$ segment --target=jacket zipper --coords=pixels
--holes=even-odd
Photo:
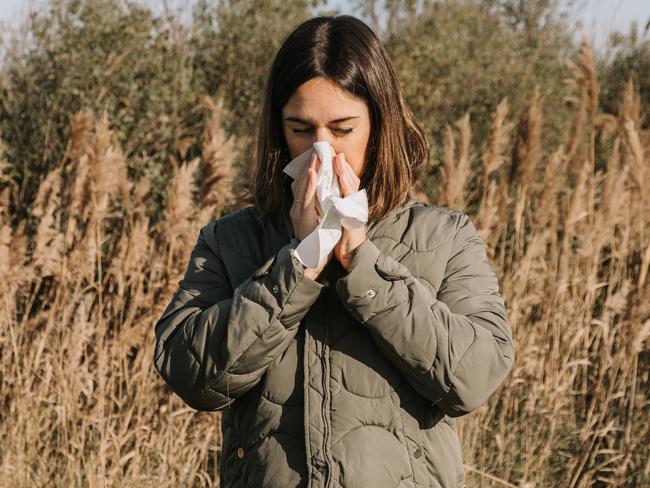
[[[329,378],[328,355],[328,346],[327,346],[329,331],[328,322],[327,305],[324,310],[325,322],[325,336],[323,341],[321,358],[323,373],[323,384],[324,398],[322,410],[323,424],[323,449],[325,460],[324,488],[330,486],[332,461],[330,457],[329,447],[330,437],[330,432],[329,419],[327,414],[327,410],[329,403]]]

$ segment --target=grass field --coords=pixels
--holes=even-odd
[[[575,98],[571,100],[574,115],[566,145],[544,147],[544,100],[534,91],[523,114],[510,114],[507,98],[500,103],[480,153],[471,152],[472,124],[468,115],[451,125],[444,140],[444,156],[418,186],[419,199],[466,210],[468,201],[481,203],[469,212],[485,240],[509,312],[517,346],[517,359],[512,373],[486,405],[459,420],[468,487],[533,487],[650,486],[650,340],[650,135],[641,129],[640,100],[631,83],[621,95],[618,114],[604,114],[598,105],[598,85],[587,43],[572,68]],[[147,180],[130,181],[124,156],[106,116],[82,111],[74,117],[65,157],[60,167],[43,178],[33,210],[37,233],[28,235],[28,221],[10,226],[8,189],[0,195],[0,268],[2,272],[0,311],[0,485],[9,487],[54,486],[124,486],[135,487],[218,486],[219,414],[192,411],[168,389],[153,368],[154,324],[166,306],[184,270],[199,228],[233,202],[237,183],[247,176],[235,173],[228,155],[242,141],[224,140],[218,104],[205,100],[214,114],[204,130],[202,156],[178,164],[161,222],[151,226],[144,210],[149,189]],[[200,184],[194,177],[201,170]]]

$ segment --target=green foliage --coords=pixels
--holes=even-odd
[[[224,93],[226,108],[231,110],[225,121],[227,131],[242,135],[250,132],[268,64],[282,39],[293,25],[308,17],[307,9],[318,4],[321,0],[288,3],[275,0],[258,3],[235,1],[219,3],[203,1],[198,4],[190,26],[180,24],[172,17],[157,16],[148,8],[133,0],[51,0],[47,9],[33,14],[23,27],[32,39],[31,45],[9,55],[0,91],[0,136],[6,145],[6,159],[12,163],[12,178],[16,187],[22,189],[12,213],[18,218],[23,217],[34,198],[39,184],[49,170],[61,164],[68,138],[70,120],[79,109],[89,108],[99,113],[105,110],[128,161],[130,176],[136,180],[145,175],[152,183],[151,211],[160,214],[173,160],[192,157],[200,150],[198,143],[203,117],[195,108],[201,95]],[[180,139],[194,140],[187,154],[180,154],[176,146]]]
[[[229,0],[212,6],[207,0],[203,0],[197,6],[195,18],[196,35],[193,40],[193,48],[196,53],[195,66],[204,78],[203,83],[209,93],[219,92],[223,95],[225,104],[231,115],[226,122],[226,130],[242,138],[250,135],[255,113],[261,101],[265,80],[275,54],[284,39],[298,25],[312,16],[310,12],[326,0],[302,0],[291,2],[279,0],[266,0],[258,2],[239,0]]]
[[[48,10],[33,14],[25,26],[33,40],[30,47],[16,53],[8,60],[5,79],[0,91],[0,132],[7,147],[7,159],[13,163],[16,183],[23,191],[18,206],[20,211],[30,203],[41,180],[50,169],[61,164],[68,138],[70,120],[80,109],[89,108],[99,113],[105,110],[128,159],[131,176],[137,179],[145,174],[150,178],[159,200],[165,181],[158,168],[167,164],[172,153],[177,129],[191,126],[191,107],[199,90],[192,73],[191,59],[182,42],[178,43],[171,26],[137,3],[114,0],[60,1],[51,2]]]
[[[623,91],[628,80],[632,79],[636,88],[640,94],[642,111],[643,127],[647,129],[650,123],[648,108],[650,104],[650,41],[647,28],[645,36],[640,35],[634,23],[629,35],[614,34],[611,40],[611,60],[601,60],[600,64],[601,82],[600,102],[604,111],[615,114],[619,111],[620,95]]]
[[[501,5],[494,6],[495,2],[461,1],[428,2],[423,12],[417,14],[395,32],[390,32],[385,43],[395,64],[407,98],[417,117],[429,130],[435,148],[441,149],[445,125],[451,125],[466,112],[470,112],[475,140],[484,140],[488,126],[497,104],[504,97],[509,97],[512,115],[518,116],[537,84],[541,87],[545,112],[546,133],[549,134],[549,147],[553,148],[558,142],[569,116],[562,100],[567,90],[564,80],[569,74],[563,62],[570,53],[569,32],[560,19],[551,17],[534,23],[534,27],[523,28],[517,18]]]
[[[131,179],[148,178],[151,183],[150,215],[156,220],[162,208],[174,161],[192,158],[200,153],[200,135],[205,119],[197,107],[201,95],[223,96],[226,111],[223,123],[227,135],[236,135],[243,142],[251,135],[271,61],[283,40],[299,23],[316,14],[340,12],[316,12],[326,0],[279,1],[195,0],[191,18],[183,24],[173,15],[159,15],[136,0],[49,0],[47,7],[27,18],[21,30],[28,42],[6,55],[0,72],[0,138],[5,145],[4,159],[9,163],[8,176],[0,181],[17,189],[13,196],[14,223],[28,215],[39,184],[51,169],[65,163],[64,158],[71,118],[82,108],[107,113],[118,142],[125,151]],[[398,72],[407,100],[428,132],[435,154],[442,149],[444,127],[470,111],[474,145],[482,143],[497,103],[506,96],[510,99],[511,117],[517,117],[537,84],[543,92],[545,148],[555,150],[571,115],[563,100],[569,89],[564,81],[569,75],[563,60],[574,55],[571,30],[557,11],[557,0],[448,0],[419,2],[398,0],[358,0],[343,12],[359,16],[372,25],[386,46]],[[604,71],[603,104],[613,103],[631,69],[638,71],[642,95],[647,103],[650,56],[647,41],[620,50],[618,58]],[[234,156],[235,169],[246,166],[244,150]],[[379,28],[379,18],[387,19],[386,28]],[[351,11],[354,4],[362,12]]]

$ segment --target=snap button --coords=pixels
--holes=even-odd
[[[279,289],[279,286],[277,284],[272,287],[273,294],[274,293],[278,293]]]
[[[419,447],[415,449],[414,453],[414,457],[417,458],[421,457],[422,453],[422,449]]]
[[[268,260],[257,269],[253,272],[252,277],[255,279],[262,277],[270,273],[272,265],[273,265],[275,258],[275,256],[271,256]]]
[[[371,289],[367,290],[367,295],[370,297],[374,297],[376,294],[375,290]]]
[[[238,447],[236,452],[239,459],[242,459],[244,456],[244,451],[242,447]]]

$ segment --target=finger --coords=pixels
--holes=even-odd
[[[341,195],[344,198],[350,195],[351,193],[349,183],[339,177],[339,187]]]
[[[338,157],[338,153],[335,151],[334,147],[330,145],[332,154],[332,164],[333,168],[336,164],[336,161]]]
[[[321,162],[316,152],[314,151],[312,158],[311,165],[310,165],[313,172],[313,179],[314,177],[313,186],[314,186],[313,191],[316,192],[319,170],[320,172]]]
[[[340,159],[337,157],[335,164],[335,173],[336,173],[341,193],[344,198],[353,193],[352,188],[352,183],[350,180],[349,175],[344,172],[341,167]]]
[[[292,181],[291,186],[292,192],[294,197],[299,194],[298,191],[304,178],[304,171],[303,171]]]
[[[350,194],[348,185],[337,175],[338,180],[338,184],[341,196],[344,198],[348,196]]]
[[[316,192],[317,182],[317,174],[314,168],[316,163],[316,160],[312,158],[310,164],[306,166],[305,177],[305,183],[304,187],[299,194],[302,201],[299,207],[303,210],[310,209],[315,212],[314,196]]]
[[[338,174],[343,182],[347,185],[351,192],[357,191],[359,186],[360,180],[354,171],[351,166],[344,158],[343,152],[337,160],[337,170]]]
[[[312,185],[310,188],[310,201],[313,201],[313,204],[317,215],[320,219],[324,215],[323,211],[317,196],[318,182],[318,168],[314,167],[312,177]],[[316,157],[316,164],[314,165],[320,167],[320,160]]]
[[[313,166],[314,162],[313,157],[309,164],[307,164],[300,176],[294,195],[301,195],[297,198],[302,199],[304,195],[309,182],[309,168]],[[303,202],[301,206],[304,208],[306,202]]]
[[[314,199],[316,192],[317,182],[317,178],[316,173],[313,168],[313,163],[308,169],[309,178],[308,179],[308,184],[305,190],[304,197],[305,203],[305,207],[310,206],[314,207]]]
[[[356,174],[350,165],[345,158],[344,153],[340,153],[336,160],[338,168],[340,173],[348,178],[355,179],[351,177],[356,177]]]

